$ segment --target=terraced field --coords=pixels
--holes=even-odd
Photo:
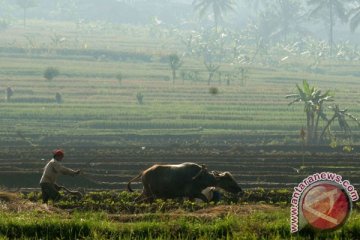
[[[33,188],[37,186],[41,171],[53,148],[60,147],[65,149],[67,162],[71,167],[84,169],[84,175],[75,182],[66,179],[62,180],[71,186],[95,189],[103,188],[122,189],[128,180],[142,170],[155,163],[176,163],[191,161],[207,164],[213,170],[231,171],[243,188],[264,187],[292,187],[310,173],[327,170],[342,174],[356,185],[359,181],[358,149],[360,130],[353,124],[353,151],[344,154],[340,141],[339,147],[332,149],[328,145],[302,150],[298,132],[306,123],[302,105],[288,106],[284,95],[296,92],[295,86],[305,79],[324,90],[334,90],[336,102],[356,116],[360,116],[358,96],[360,91],[359,61],[324,60],[315,70],[309,68],[310,58],[291,56],[287,62],[281,62],[282,52],[268,52],[276,64],[270,65],[257,64],[237,65],[226,62],[221,63],[222,74],[246,70],[246,81],[240,77],[228,83],[225,78],[217,74],[209,86],[207,82],[208,75],[201,58],[185,56],[175,84],[171,79],[171,73],[166,56],[175,51],[181,52],[185,46],[180,46],[177,37],[166,29],[160,37],[151,37],[149,28],[103,26],[87,25],[80,29],[69,23],[43,25],[38,21],[29,22],[33,27],[25,30],[16,26],[5,31],[0,38],[0,89],[3,94],[7,85],[14,89],[14,94],[10,101],[0,98],[0,184],[12,188]],[[51,81],[44,80],[43,71],[50,66],[58,68],[61,74]],[[181,79],[181,71],[198,73],[198,80]],[[55,31],[67,40],[60,43],[52,40]],[[61,93],[63,102],[58,105],[55,101],[55,92]],[[143,96],[143,104],[139,104],[136,96],[140,92]],[[211,86],[219,89],[217,94],[208,93]],[[115,77],[119,72],[124,76],[121,82]],[[334,126],[333,131],[339,133],[339,129]]]
[[[333,172],[341,175],[346,179],[350,180],[355,187],[359,187],[360,180],[359,169],[358,153],[344,154],[335,149],[331,153],[325,148],[310,148],[302,155],[297,147],[267,146],[263,147],[234,148],[224,147],[213,148],[205,147],[190,147],[186,148],[174,147],[163,148],[159,147],[139,148],[75,148],[67,150],[66,165],[75,168],[80,168],[84,173],[78,178],[62,177],[59,182],[71,187],[89,190],[111,189],[124,190],[128,181],[141,171],[156,163],[179,163],[187,161],[191,161],[207,165],[209,170],[230,171],[238,182],[244,189],[263,188],[280,188],[291,189],[309,175],[318,172]],[[8,154],[2,154],[0,161],[0,181],[3,185],[13,189],[31,190],[38,187],[38,182],[41,176],[42,167],[47,163],[41,160],[46,153],[47,149],[38,149],[26,152],[17,148],[8,148]],[[134,188],[139,189],[143,187],[139,184],[134,183]]]

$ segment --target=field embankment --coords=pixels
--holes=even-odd
[[[24,239],[50,239],[54,238],[67,239],[189,239],[315,239],[356,239],[360,234],[360,217],[356,210],[343,228],[332,233],[316,233],[307,228],[298,234],[291,235],[289,224],[289,208],[278,204],[243,203],[229,204],[221,203],[217,205],[184,202],[177,205],[170,210],[164,211],[167,201],[158,201],[152,204],[143,204],[134,206],[141,208],[142,212],[137,214],[125,213],[110,214],[106,210],[86,211],[62,208],[58,205],[50,206],[42,205],[39,201],[32,202],[17,194],[0,193],[1,208],[0,229],[0,238],[5,239],[19,238]],[[194,207],[189,208],[190,204]]]

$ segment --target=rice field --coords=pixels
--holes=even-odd
[[[357,99],[359,88],[358,62],[324,61],[315,72],[307,70],[306,59],[299,59],[299,62],[279,63],[275,66],[221,64],[222,76],[216,75],[209,87],[205,67],[200,59],[185,56],[175,84],[171,79],[171,72],[166,59],[167,54],[176,51],[181,52],[182,48],[174,50],[177,41],[172,35],[160,37],[157,41],[150,37],[148,28],[128,30],[131,28],[124,25],[114,31],[101,27],[83,26],[89,33],[81,35],[88,44],[86,48],[77,47],[70,44],[77,37],[73,35],[78,29],[69,23],[44,26],[35,21],[32,28],[24,30],[19,27],[7,30],[0,40],[0,46],[3,50],[0,54],[0,89],[3,93],[8,85],[15,91],[10,102],[5,102],[5,97],[0,99],[1,123],[2,135],[11,142],[20,140],[16,132],[20,132],[30,139],[48,135],[62,135],[70,140],[74,136],[94,136],[94,142],[106,143],[108,136],[132,134],[147,135],[178,134],[214,135],[235,134],[245,143],[247,134],[258,135],[266,143],[271,143],[273,134],[283,136],[279,143],[298,142],[298,133],[305,124],[305,116],[302,105],[287,107],[288,100],[284,96],[296,92],[295,86],[305,80],[325,90],[332,90],[335,94],[337,103],[344,108],[348,108],[356,116],[360,112]],[[53,34],[54,28],[66,39],[63,44],[52,47],[50,53],[45,46],[51,43],[51,38],[46,34]],[[44,69],[50,66],[58,68],[61,74],[49,82],[43,77]],[[246,79],[236,78],[228,83],[223,74],[246,69]],[[180,79],[181,71],[188,72],[197,71],[200,77],[196,80]],[[147,55],[147,59],[121,59],[122,55]],[[56,105],[55,96],[57,92],[61,94],[63,102]],[[143,104],[139,104],[136,96],[140,92],[143,96]],[[217,95],[209,92],[210,86],[218,89]],[[356,143],[359,130],[355,128],[353,132]],[[156,43],[169,43],[159,50]],[[116,77],[120,72],[123,76],[121,82]],[[26,41],[39,43],[31,47]],[[28,35],[32,35],[34,39],[28,40]],[[105,51],[100,57],[97,52]],[[111,54],[118,57],[112,59]]]
[[[152,26],[117,25],[100,22],[88,22],[77,24],[70,22],[45,22],[41,20],[29,20],[27,29],[16,23],[0,33],[0,187],[27,194],[9,198],[0,194],[0,239],[42,239],[46,238],[79,239],[353,239],[359,236],[359,220],[358,205],[347,225],[334,233],[315,233],[309,229],[291,236],[289,225],[289,199],[293,187],[310,174],[320,171],[336,172],[348,179],[358,188],[360,180],[359,150],[360,132],[356,125],[352,125],[353,141],[343,140],[340,128],[332,127],[338,137],[336,146],[327,144],[313,147],[303,147],[299,134],[301,128],[307,125],[302,104],[289,106],[285,95],[296,92],[296,85],[306,80],[324,90],[331,90],[335,95],[336,103],[356,116],[360,116],[359,100],[360,78],[358,60],[322,59],[315,68],[312,56],[291,54],[279,48],[270,49],[251,63],[221,61],[219,70],[208,85],[209,76],[201,56],[183,54],[186,50],[185,39],[191,35],[190,31]],[[206,205],[189,202],[159,201],[152,204],[135,204],[131,201],[134,196],[122,191],[128,180],[154,163],[178,163],[189,161],[206,164],[209,170],[230,171],[247,194],[240,202],[224,202],[218,205]],[[62,177],[60,183],[87,193],[80,203],[69,200],[47,207],[40,204],[38,183],[45,163],[51,156],[51,150],[58,147],[66,150],[65,165],[81,169],[83,174],[75,179]],[[183,64],[177,72],[177,79],[173,82],[167,56],[174,52],[182,57]],[[44,79],[44,70],[53,66],[61,73],[52,80]],[[254,43],[248,42],[242,51],[249,56],[256,52]],[[6,87],[11,87],[14,92],[10,100],[6,100]],[[61,96],[61,101],[56,101],[56,92]],[[133,186],[137,189],[143,187],[139,183]]]

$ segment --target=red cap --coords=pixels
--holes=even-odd
[[[58,156],[63,156],[64,155],[64,151],[61,149],[57,149],[53,150],[53,155],[55,156],[60,155]]]

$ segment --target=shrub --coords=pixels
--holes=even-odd
[[[115,76],[119,83],[121,85],[123,77],[123,75],[121,72],[119,73]]]
[[[10,101],[11,97],[12,97],[14,92],[13,91],[11,87],[7,87],[6,92],[6,101]]]
[[[55,99],[56,103],[61,104],[62,102],[62,97],[60,93],[58,92],[56,92]]]
[[[213,95],[219,94],[218,93],[218,88],[216,87],[213,87],[209,88],[209,93]]]
[[[142,93],[140,92],[138,92],[136,96],[137,100],[140,105],[143,104],[143,97],[144,97]]]
[[[58,73],[60,73],[58,69],[54,67],[49,67],[45,69],[44,74],[44,78],[48,80],[48,81],[52,80],[60,74]]]

